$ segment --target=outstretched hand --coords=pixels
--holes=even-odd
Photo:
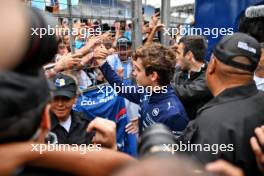
[[[263,151],[264,143],[264,126],[260,126],[262,127],[257,127],[255,130],[256,137],[252,137],[250,140],[251,147],[256,157],[256,161],[258,165],[258,167],[262,174],[264,174],[264,155]]]
[[[95,135],[92,140],[93,143],[97,143],[102,145],[102,146],[107,148],[116,150],[117,149],[116,142],[116,124],[112,121],[98,117],[91,121],[89,125],[88,124],[87,132],[91,132],[94,130],[96,131]]]

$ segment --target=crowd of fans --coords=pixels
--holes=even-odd
[[[71,47],[68,23],[60,18],[59,31],[56,36],[58,42],[56,55],[52,58],[35,73],[28,72],[24,73],[15,69],[14,59],[11,65],[3,61],[8,55],[1,56],[1,62],[0,84],[1,90],[0,99],[1,103],[0,134],[0,175],[149,175],[203,175],[218,174],[227,176],[264,175],[264,67],[264,42],[263,38],[264,17],[249,18],[242,15],[239,27],[239,32],[223,37],[214,49],[209,62],[205,59],[207,48],[207,42],[205,36],[195,35],[182,36],[176,40],[172,39],[171,46],[164,46],[159,41],[159,33],[164,26],[159,20],[160,16],[158,12],[152,16],[150,22],[143,20],[142,28],[143,38],[143,45],[132,51],[132,24],[125,21],[114,22],[113,26],[106,24],[101,24],[97,21],[86,21],[75,20],[72,27],[78,32],[72,36],[73,42]],[[85,113],[75,112],[73,108],[77,98],[81,93],[106,83],[113,87],[128,88],[133,92],[116,92],[124,100],[129,123],[124,127],[126,133],[136,135],[139,142],[143,145],[154,143],[148,150],[151,155],[143,158],[135,158],[119,151],[116,141],[116,123],[103,117],[98,117],[90,120]],[[175,140],[175,144],[189,146],[196,144],[202,147],[195,150],[189,148],[184,151],[177,151],[175,157],[168,153],[175,148],[163,149],[164,145],[154,146],[158,140],[146,142],[142,137],[148,129],[158,124],[163,124]],[[66,151],[45,151],[41,154],[32,150],[32,146],[48,146],[55,144],[69,144],[72,150]],[[23,17],[26,10],[21,6],[19,10],[14,7],[15,1],[3,4],[15,11],[14,16]],[[77,150],[72,149],[74,145],[84,148],[90,146],[94,150],[82,154]],[[161,132],[157,131],[147,135],[159,136]],[[16,61],[18,65],[23,61]],[[217,151],[212,147],[216,145]],[[21,29],[26,28],[21,24]],[[165,141],[165,137],[160,140]]]

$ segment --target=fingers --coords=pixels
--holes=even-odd
[[[69,60],[67,61],[74,63],[78,63],[83,59],[81,58],[69,58]]]
[[[91,48],[95,47],[98,43],[102,43],[102,38],[101,36],[97,36],[95,37],[91,37],[86,44],[86,45],[79,50],[80,51],[83,53],[88,53]]]
[[[108,50],[107,50],[103,48],[98,51],[95,52],[98,54],[108,55]]]
[[[129,131],[128,130],[127,134],[137,134],[138,132],[138,130],[137,129],[133,129]]]
[[[160,12],[158,12],[156,13],[150,17],[152,18],[150,19],[154,20],[158,18],[160,18]]]
[[[131,120],[132,122],[137,121],[138,121],[138,117],[133,117]]]
[[[99,143],[106,147],[114,149],[116,149],[116,124],[112,121],[97,117],[91,122],[90,123],[87,128],[87,132],[92,132],[90,131],[96,130],[95,136],[93,137],[92,142],[97,143]]]
[[[111,131],[116,128],[116,124],[112,121],[97,117],[97,119],[96,117],[93,121],[92,120],[88,126],[87,131],[88,132],[92,132],[94,130],[99,131],[104,134],[105,133],[109,131]]]
[[[256,138],[254,137],[253,136],[250,140],[250,144],[252,149],[254,153],[257,157],[262,155],[262,151],[258,143]]]
[[[83,54],[79,52],[75,52],[77,53],[71,55],[70,57],[73,58],[79,58],[83,57]]]
[[[81,60],[80,58],[73,58],[69,56],[67,56],[62,58],[56,63],[56,67],[62,68],[60,70],[62,71],[67,69],[71,69],[72,67],[77,66],[80,64]]]
[[[129,123],[125,126],[125,128],[126,132],[127,132],[133,128],[133,124],[131,122]]]
[[[122,68],[118,68],[117,67],[116,72],[118,76],[123,77],[124,71],[124,69]]]
[[[101,43],[102,43],[103,36],[102,38],[102,36],[98,36],[94,38],[93,44],[95,45]]]
[[[97,129],[98,124],[97,121],[98,121],[97,118],[96,119],[90,122],[88,126],[86,131],[88,132],[92,132],[93,130]]]
[[[110,39],[112,35],[110,31],[108,31],[101,36],[105,39]]]
[[[135,128],[128,130],[127,133],[130,134],[137,134],[138,133],[138,129],[136,128]]]
[[[94,57],[97,58],[103,58],[103,59],[107,57],[108,55],[108,51],[105,47],[104,45],[100,45],[100,47],[97,47],[94,51]]]
[[[257,127],[255,130],[256,137],[251,137],[250,142],[251,147],[256,157],[256,159],[258,166],[259,170],[264,173],[264,157],[263,153],[264,139],[263,141],[264,133],[264,126],[260,126],[262,127]]]
[[[101,51],[107,51],[107,50],[103,44],[100,44],[102,45],[97,45],[99,46],[95,47],[94,52]]]
[[[206,168],[207,171],[212,172],[216,174],[221,174],[225,176],[244,176],[244,175],[241,169],[223,160],[218,160],[218,161],[211,163],[207,164],[205,168]]]
[[[159,17],[160,16],[160,12],[158,12],[154,14],[155,17]]]
[[[76,67],[80,65],[81,59],[71,58],[70,59],[65,61],[65,65],[67,69],[72,69],[70,68]]]
[[[92,139],[92,143],[105,143],[105,139],[106,140],[104,136],[100,133],[95,133],[95,135]]]
[[[163,30],[165,27],[165,25],[163,24],[159,24],[156,26],[156,30],[159,31]]]
[[[158,23],[157,28],[164,28],[166,26],[163,24],[159,24]]]
[[[128,134],[134,134],[138,133],[138,118],[137,117],[133,119],[131,119],[131,122],[126,125],[125,130]]]
[[[178,49],[178,45],[176,44],[172,46],[171,45],[171,49],[176,50]]]
[[[263,125],[262,127],[258,127],[255,129],[255,133],[261,145],[264,145],[264,134]]]
[[[97,53],[97,55],[96,53],[94,57],[97,59],[105,59],[108,55],[109,54],[101,53]]]
[[[252,149],[256,156],[257,157],[261,157],[263,154],[262,146],[264,145],[264,126],[260,126],[262,127],[257,127],[254,132],[255,132],[256,136],[257,137],[252,137],[250,140],[250,142]]]
[[[125,131],[129,134],[136,134],[138,132],[138,128],[136,127],[131,123],[127,125],[125,129]]]

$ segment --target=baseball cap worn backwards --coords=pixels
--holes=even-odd
[[[233,35],[225,36],[216,46],[213,51],[213,53],[216,57],[219,60],[225,64],[236,68],[252,72],[254,72],[257,66],[260,59],[261,53],[261,48],[259,42],[252,37],[246,34],[242,33],[234,33]],[[238,62],[233,60],[233,58],[239,56],[243,56],[247,58],[250,63],[249,65],[241,63]]]

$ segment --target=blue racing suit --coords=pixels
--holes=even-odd
[[[118,77],[116,73],[112,69],[110,65],[106,61],[100,68],[102,72],[106,79],[109,83],[116,91],[119,95],[137,104],[140,106],[139,113],[140,114],[139,121],[139,134],[141,135],[142,131],[146,128],[156,123],[161,123],[165,125],[171,129],[176,136],[180,135],[183,130],[184,130],[188,123],[189,119],[182,104],[178,98],[175,94],[173,89],[171,85],[165,86],[161,93],[147,92],[145,88],[142,92],[141,87],[132,84],[124,81]]]

